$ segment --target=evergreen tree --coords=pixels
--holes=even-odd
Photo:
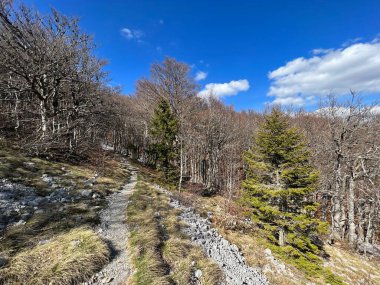
[[[318,205],[312,201],[310,195],[315,190],[318,174],[309,161],[310,154],[307,148],[303,135],[296,129],[291,127],[285,115],[279,110],[273,109],[271,113],[265,116],[265,121],[260,127],[253,146],[245,154],[245,161],[247,165],[246,178],[243,182],[244,200],[252,209],[252,219],[264,228],[268,237],[273,243],[285,247],[281,248],[287,251],[287,254],[298,254],[304,252],[316,253],[321,245],[317,237],[324,225],[317,219],[313,217]]]
[[[167,180],[170,176],[172,168],[171,166],[171,162],[176,159],[177,154],[175,144],[176,139],[178,132],[178,121],[171,109],[169,102],[165,99],[161,99],[158,105],[155,110],[150,126],[150,133],[153,139],[153,143],[151,148],[151,152],[153,153],[156,158],[156,163],[163,171]]]

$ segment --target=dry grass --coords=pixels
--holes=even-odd
[[[99,270],[108,262],[109,252],[107,245],[91,230],[87,228],[79,228],[58,236],[45,244],[35,246],[20,253],[15,256],[7,267],[0,269],[0,284],[29,284],[33,285],[46,284],[71,284],[83,281]]]
[[[271,270],[269,270],[264,273],[269,280],[270,284],[281,285],[294,285],[303,284],[307,281],[303,273],[291,266],[287,265],[288,271],[293,275],[286,274],[282,272],[277,272],[275,267],[266,257],[264,251],[266,247],[263,242],[260,242],[260,238],[256,237],[252,235],[244,234],[237,232],[233,230],[226,230],[222,228],[219,228],[220,233],[228,240],[238,246],[245,258],[248,265],[264,270],[266,267]]]
[[[331,268],[332,272],[340,276],[349,284],[372,285],[380,285],[380,260],[370,260],[353,252],[348,249],[344,249],[338,245],[333,247],[326,244],[325,248],[330,257],[329,261],[324,264],[330,268]]]
[[[169,190],[175,190],[177,189],[177,185],[173,185],[172,183],[167,182],[165,178],[164,179],[164,174],[160,171],[150,168],[152,167],[145,166],[137,162],[132,162],[135,167],[139,168],[139,171],[140,175],[143,179],[145,181],[149,183],[156,184],[160,185]]]
[[[172,267],[173,272],[172,277],[176,282],[176,284],[182,285],[186,285],[188,284],[194,270],[198,269],[202,270],[202,275],[200,280],[201,284],[207,285],[218,284],[218,282],[221,278],[221,273],[219,267],[215,263],[204,257],[204,254],[200,248],[194,246],[190,241],[181,238],[173,237],[167,240],[163,249],[163,257]]]
[[[254,226],[249,226],[241,221],[243,217],[235,214],[241,212],[241,208],[233,203],[227,207],[227,204],[224,197],[220,196],[208,197],[202,197],[198,195],[186,192],[182,193],[175,192],[176,197],[189,205],[194,207],[199,214],[204,215],[208,212],[212,212],[213,216],[212,221],[214,225],[224,237],[232,243],[236,244],[242,251],[249,265],[263,269],[266,266],[270,266],[273,270],[265,273],[270,283],[275,285],[306,284],[310,282],[317,284],[325,285],[327,283],[321,278],[314,278],[310,276],[306,276],[302,271],[283,261],[286,265],[287,269],[293,276],[277,273],[273,267],[269,264],[265,256],[264,251],[267,247],[266,240]],[[364,285],[380,285],[380,271],[379,260],[371,260],[349,250],[338,246],[333,247],[325,245],[326,252],[331,256],[329,261],[324,264],[328,268],[335,274],[341,277],[347,284]],[[233,214],[231,214],[231,207]]]
[[[34,214],[30,220],[25,225],[15,226],[8,229],[1,238],[0,248],[0,252],[7,252],[12,255],[29,247],[38,244],[38,242],[48,239],[52,236],[61,234],[78,227],[89,225],[96,225],[99,221],[97,212],[84,203],[75,203],[77,204],[68,205],[61,211],[54,207],[49,208],[43,213]]]
[[[160,249],[162,243],[159,229],[159,225],[154,217],[155,203],[146,186],[139,181],[133,194],[130,198],[130,203],[127,210],[127,221],[131,228],[130,236],[128,240],[130,252],[130,259],[135,270],[133,275],[128,282],[131,284],[139,284],[143,285],[148,284],[160,284],[164,285],[173,283],[168,274],[168,267],[162,258]]]
[[[66,236],[77,230],[82,231],[83,227],[91,227],[99,223],[99,217],[98,213],[105,205],[105,195],[121,188],[128,180],[130,175],[128,171],[122,164],[112,157],[107,158],[100,167],[87,164],[76,164],[59,162],[33,157],[28,157],[19,151],[8,147],[9,148],[0,148],[0,178],[6,178],[11,181],[34,187],[39,195],[43,196],[48,195],[53,191],[42,179],[43,174],[58,178],[55,182],[58,188],[63,187],[70,189],[68,194],[79,196],[82,189],[89,189],[95,193],[101,194],[99,199],[94,199],[87,197],[71,202],[48,204],[40,207],[40,213],[35,213],[22,225],[9,227],[0,237],[0,259],[5,265],[14,264],[22,257],[26,260],[29,255],[33,258],[34,250],[43,242],[54,236]],[[95,173],[99,174],[97,181],[92,185],[86,185],[85,181],[93,177]],[[85,260],[88,255],[83,251],[77,251],[78,255],[72,255],[80,261],[82,253]],[[96,252],[97,248],[93,248],[92,254],[101,256],[103,252]],[[45,276],[51,279],[54,284],[61,284],[51,276]],[[85,277],[80,274],[76,276],[81,278]],[[92,271],[91,265],[87,268]],[[76,267],[81,270],[81,265]],[[43,268],[40,273],[43,274]]]
[[[258,235],[259,233],[254,226],[242,222],[242,218],[229,212],[236,213],[241,211],[237,205],[233,203],[227,203],[226,199],[221,196],[203,197],[186,192],[182,193],[175,193],[177,198],[195,208],[199,214],[204,216],[210,211],[213,215],[212,222],[222,236],[232,243],[238,246],[245,258],[248,265],[258,268],[262,270],[266,267],[272,270],[264,273],[271,284],[278,285],[295,285],[304,284],[306,281],[304,274],[292,266],[288,266],[291,275],[277,272],[274,266],[267,259],[264,252],[266,248],[264,240],[266,239]]]
[[[101,165],[93,165],[89,163],[74,164],[47,160],[35,157],[31,157],[25,156],[21,151],[8,148],[0,149],[0,178],[6,178],[12,181],[34,187],[38,190],[41,195],[49,195],[47,183],[40,178],[44,174],[54,177],[60,177],[62,186],[68,186],[73,185],[78,189],[83,189],[90,188],[94,191],[106,194],[114,190],[120,189],[130,175],[127,169],[121,166],[119,162],[112,157],[106,158]],[[84,184],[85,180],[92,178],[95,174],[99,175],[95,184],[91,186]],[[33,163],[32,167],[27,163]]]
[[[143,182],[138,182],[134,193],[130,199],[131,202],[127,211],[127,219],[128,223],[131,227],[131,233],[129,239],[129,246],[131,253],[131,258],[133,265],[135,271],[128,284],[178,284],[182,285],[189,284],[190,279],[194,271],[198,269],[202,270],[201,284],[208,285],[218,284],[221,279],[222,274],[218,266],[205,256],[202,250],[190,242],[186,236],[181,233],[181,228],[185,226],[178,218],[179,211],[174,209],[169,206],[167,197]]]

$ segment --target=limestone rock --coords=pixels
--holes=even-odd
[[[216,229],[211,227],[208,218],[202,218],[199,214],[194,213],[194,209],[186,207],[172,197],[170,192],[159,186],[155,186],[158,190],[165,193],[171,198],[170,205],[181,210],[180,219],[184,221],[189,225],[182,231],[189,236],[193,243],[200,246],[206,254],[209,257],[217,263],[223,272],[226,278],[224,285],[239,285],[243,284],[258,285],[267,285],[268,282],[265,276],[261,273],[259,269],[248,266],[245,262],[244,256],[242,255],[237,246],[232,244],[221,236]]]
[[[202,275],[203,274],[202,271],[199,269],[197,269],[194,274],[194,275],[198,280]]]

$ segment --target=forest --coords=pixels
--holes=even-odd
[[[145,166],[159,171],[164,182],[181,192],[193,191],[207,197],[219,195],[248,209],[247,216],[268,234],[268,239],[290,255],[300,251],[311,259],[320,253],[324,243],[346,242],[352,249],[364,254],[380,254],[380,117],[377,105],[366,105],[357,91],[352,89],[348,100],[332,94],[320,102],[318,110],[312,112],[297,108],[286,108],[279,105],[268,106],[265,111],[235,111],[233,107],[226,105],[211,94],[206,99],[198,96],[200,88],[191,74],[191,66],[168,56],[161,62],[152,63],[149,77],[137,80],[135,94],[123,94],[121,89],[109,86],[110,75],[105,71],[106,61],[95,56],[96,45],[91,36],[82,31],[77,18],[65,16],[54,9],[46,16],[24,5],[15,10],[8,1],[0,1],[0,137],[24,150],[29,154],[57,161],[91,161],[102,148],[108,148]]]

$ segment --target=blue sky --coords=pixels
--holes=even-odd
[[[380,99],[380,44],[377,39],[380,35],[380,0],[341,0],[331,1],[311,0],[305,1],[263,0],[259,1],[229,0],[210,1],[202,0],[141,0],[129,1],[27,0],[27,5],[33,5],[41,11],[46,13],[51,5],[66,15],[80,16],[82,29],[93,35],[98,46],[97,55],[109,61],[108,68],[113,85],[122,85],[125,93],[134,93],[136,79],[149,76],[149,67],[153,61],[162,61],[166,55],[191,64],[194,76],[201,71],[208,75],[198,82],[201,89],[211,90],[226,103],[234,105],[237,110],[248,109],[260,110],[269,102],[292,104],[310,109],[316,108],[319,101],[328,91],[342,96],[351,88],[363,94],[368,102]]]

